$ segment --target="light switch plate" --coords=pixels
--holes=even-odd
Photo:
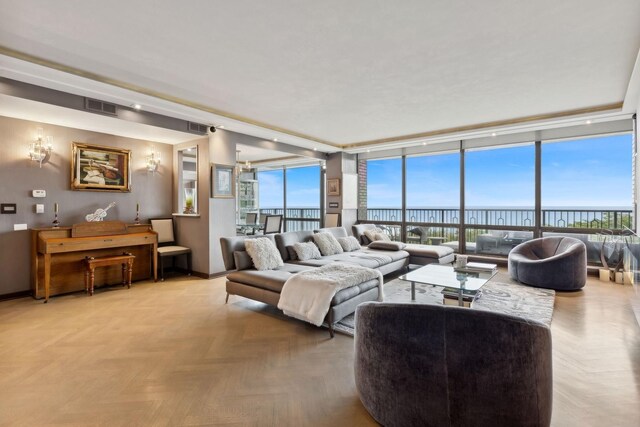
[[[38,198],[42,198],[46,197],[46,191],[44,190],[33,190],[32,193],[32,197]]]
[[[14,224],[14,231],[27,230],[27,224]]]
[[[35,212],[39,214],[42,213],[44,213],[44,204],[36,204],[35,207]]]

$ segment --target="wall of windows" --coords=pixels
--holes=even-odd
[[[406,175],[406,236],[407,242],[434,244],[440,244],[446,242],[453,242],[458,240],[458,228],[430,226],[425,224],[460,224],[460,153],[446,153],[440,154],[407,156],[405,161]]]
[[[259,171],[257,174],[259,194],[260,217],[271,214],[283,215],[284,220],[283,231],[312,230],[320,227],[321,209],[321,170],[319,166],[291,167],[279,169]]]
[[[320,206],[320,166],[308,166],[308,167],[286,168],[286,199],[287,213],[286,217],[287,231],[302,230],[309,230],[318,229],[320,226],[321,211]]]
[[[569,233],[583,240],[588,246],[599,239],[597,233],[609,230],[614,233],[621,233],[625,227],[633,228],[632,177],[632,133],[615,131],[610,135],[596,136],[582,135],[578,138],[543,138],[533,143],[524,139],[504,145],[492,146],[490,139],[459,142],[460,149],[439,154],[419,155],[414,154],[386,159],[375,159],[365,154],[367,183],[365,214],[359,213],[360,220],[378,223],[395,230],[393,235],[397,240],[449,246],[460,252],[488,255],[506,256],[513,247],[527,240],[552,233]],[[531,136],[563,135],[575,129],[554,129],[549,131],[530,132]],[[597,243],[589,249],[589,262],[596,262]],[[608,128],[629,127],[625,124],[607,124]],[[460,194],[464,194],[464,206],[461,212]],[[460,182],[460,175],[464,175],[464,182]],[[575,132],[584,132],[584,126]],[[403,194],[403,172],[405,177]]]
[[[531,144],[466,151],[465,156],[465,223],[468,227],[465,234],[466,247],[477,253],[491,255],[507,255],[516,244],[533,237],[533,232],[523,230],[533,230],[535,222],[535,145]],[[522,230],[496,230],[491,226],[516,227]]]
[[[544,214],[542,219],[544,227],[596,228],[615,229],[622,226],[631,227],[632,193],[632,136],[628,134],[596,138],[551,142],[542,144],[542,207]]]

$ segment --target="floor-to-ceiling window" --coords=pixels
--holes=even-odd
[[[557,234],[558,229],[573,229],[568,231],[583,231],[570,234],[579,238],[587,244],[589,262],[598,264],[604,234],[618,230],[632,227],[633,202],[632,197],[632,137],[630,133],[610,136],[543,142],[542,146],[541,165],[542,227],[549,230],[545,235]],[[617,239],[610,236],[606,246],[610,251],[604,255],[615,257],[614,242]],[[590,230],[599,230],[600,234],[592,234]],[[624,243],[620,239],[619,246]]]
[[[533,228],[535,224],[535,144],[530,144],[474,150],[467,150],[465,154],[465,200],[466,252],[492,255],[507,255],[512,248],[525,240],[533,238]]]
[[[398,223],[402,222],[402,158],[397,157],[395,158],[379,159],[367,161],[367,175],[366,192],[367,210],[366,214],[367,220],[372,221],[387,229],[393,240],[401,240],[401,227]]]
[[[284,172],[282,168],[271,170],[262,170],[257,172],[259,203],[261,221],[263,221],[265,216],[270,214],[279,215],[284,215]]]
[[[460,152],[438,154],[407,156],[405,161],[406,175],[406,241],[425,244],[443,244],[457,248],[459,239],[460,207]]]
[[[286,231],[311,230],[318,229],[320,225],[321,212],[320,211],[320,165],[316,166],[296,167],[290,167],[286,169],[286,204],[287,208],[286,221]]]
[[[257,173],[260,213],[262,218],[270,214],[283,215],[283,231],[313,230],[319,228],[321,215],[320,194],[321,170],[319,165],[312,166],[290,167],[267,170],[262,170]]]

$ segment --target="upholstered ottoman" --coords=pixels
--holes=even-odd
[[[444,264],[448,264],[454,262],[454,250],[450,247],[438,245],[407,244],[403,250],[404,250],[410,254],[410,264],[424,265],[433,263]]]

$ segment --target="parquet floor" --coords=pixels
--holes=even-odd
[[[0,425],[47,426],[70,425],[86,426],[97,425],[113,426],[164,425],[357,426],[376,425],[358,401],[353,378],[353,339],[339,334],[332,341],[325,330],[274,315],[261,304],[235,296],[225,305],[224,279],[205,280],[195,279],[174,279],[161,283],[135,283],[131,289],[117,288],[98,290],[92,298],[77,294],[53,298],[47,306],[28,298],[0,303]],[[632,287],[603,284],[593,278],[582,293],[558,295],[552,326],[554,353],[554,403],[553,426],[640,426],[640,330],[631,307]]]

